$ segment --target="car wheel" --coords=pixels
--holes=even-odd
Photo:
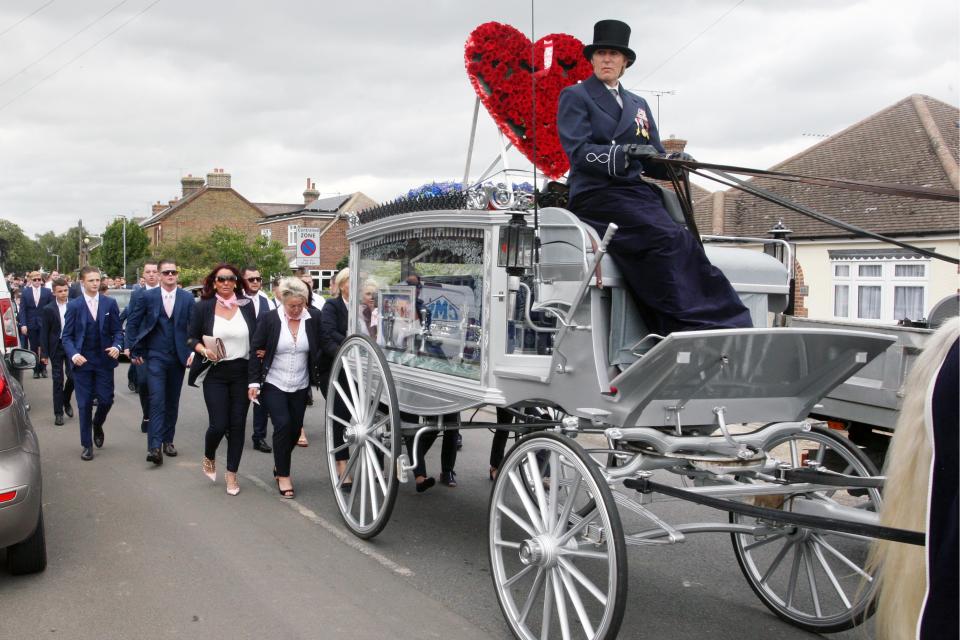
[[[20,575],[41,572],[46,568],[47,561],[45,539],[43,513],[41,508],[36,527],[33,533],[25,540],[7,548],[7,567],[9,572],[14,575]]]

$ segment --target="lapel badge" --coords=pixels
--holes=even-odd
[[[637,127],[636,135],[644,137],[648,141],[650,137],[648,129],[649,129],[649,124],[648,117],[645,110],[641,107],[637,109],[637,114],[635,119]]]

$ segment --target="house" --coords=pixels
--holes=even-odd
[[[310,270],[319,288],[327,290],[336,264],[347,252],[348,244],[346,237],[347,224],[345,213],[377,205],[369,197],[359,192],[320,199],[316,185],[308,177],[302,203],[252,203],[232,187],[230,174],[221,169],[214,169],[204,178],[189,174],[181,179],[182,196],[163,204],[158,201],[153,207],[152,215],[140,224],[147,234],[151,245],[172,244],[187,236],[206,235],[216,227],[225,226],[241,231],[252,239],[259,235],[281,242],[292,262],[296,255],[296,230],[300,227],[320,227],[323,232],[320,248],[321,265]]]
[[[795,315],[815,318],[892,324],[904,318],[919,320],[926,317],[939,300],[958,291],[958,266],[853,233],[812,219],[737,190],[716,191],[707,199],[698,198],[695,207],[701,233],[768,239],[770,230],[779,224],[787,228],[795,259]],[[794,174],[958,190],[958,108],[924,95],[911,95],[778,164],[771,169]],[[960,253],[960,214],[956,203],[868,193],[757,178],[747,182],[857,227],[956,258]]]

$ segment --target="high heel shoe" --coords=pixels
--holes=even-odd
[[[496,467],[491,466],[489,469],[489,479],[491,482],[495,481],[497,476],[498,470],[498,468]]]
[[[205,476],[213,482],[216,482],[216,469],[215,460],[204,457],[202,463],[202,469]]]
[[[293,488],[287,489],[282,489],[280,486],[280,482],[279,477],[275,477],[279,494],[284,498],[288,499],[292,499],[296,496]]]
[[[240,491],[240,486],[239,486],[236,473],[227,471],[224,475],[226,482],[226,493],[232,496],[238,495]]]

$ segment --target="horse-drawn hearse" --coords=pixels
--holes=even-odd
[[[344,523],[356,535],[366,539],[381,533],[390,518],[399,487],[418,463],[402,451],[402,441],[451,428],[490,428],[522,434],[502,463],[492,490],[489,511],[489,559],[497,598],[510,628],[518,638],[616,637],[626,604],[627,545],[678,544],[694,533],[728,533],[741,570],[758,597],[779,617],[808,630],[826,632],[852,627],[868,615],[873,591],[865,560],[871,538],[884,538],[922,545],[923,535],[877,526],[882,482],[874,465],[844,437],[807,417],[821,398],[892,344],[890,336],[862,331],[783,327],[772,321],[788,303],[788,268],[766,252],[731,246],[707,246],[709,259],[723,271],[750,310],[755,328],[693,331],[660,336],[647,332],[612,260],[603,259],[615,226],[602,237],[560,206],[548,206],[504,181],[451,197],[393,203],[358,214],[350,229],[351,333],[337,354],[327,395],[326,444],[333,493]],[[723,520],[671,524],[656,513],[658,500],[687,500],[725,512]],[[510,423],[451,421],[447,416],[483,407],[508,408]],[[336,474],[335,455],[349,450],[346,474]],[[677,210],[676,194],[664,190],[670,209]]]

